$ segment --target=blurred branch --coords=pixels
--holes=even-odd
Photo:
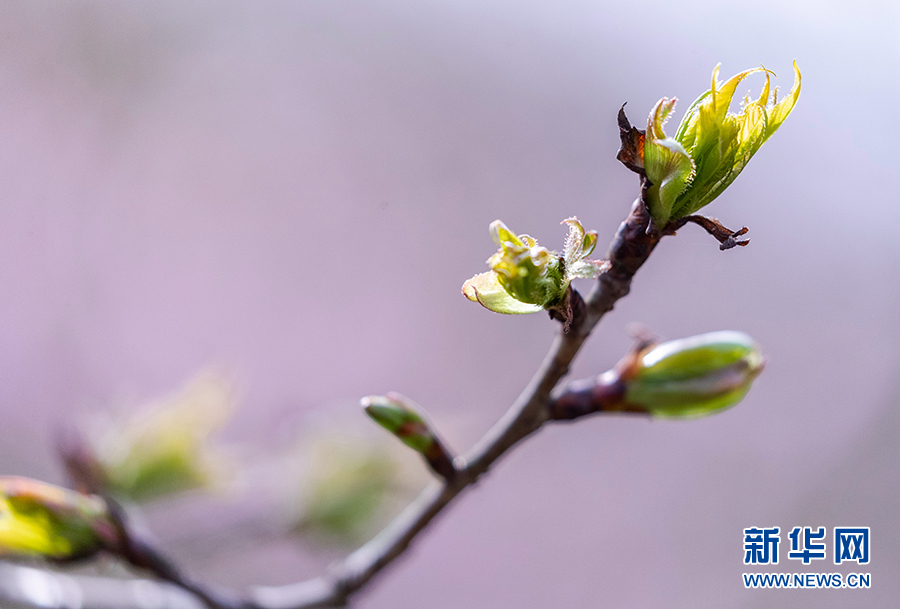
[[[11,609],[38,607],[50,609],[117,609],[130,608],[153,609],[206,609],[207,605],[192,593],[173,584],[145,579],[124,579],[98,576],[72,575],[24,566],[0,562],[0,596],[6,608]]]
[[[131,565],[156,575],[160,580],[171,583],[193,594],[211,609],[226,609],[242,607],[244,603],[206,585],[195,582],[159,551],[152,543],[136,532],[134,527],[130,526],[125,510],[112,498],[105,497],[113,521],[117,528],[120,540],[120,547],[115,550],[116,554]]]

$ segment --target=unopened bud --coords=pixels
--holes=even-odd
[[[622,371],[620,380],[624,382],[625,390],[623,401],[631,409],[642,409],[656,416],[672,418],[694,418],[707,415],[735,405],[746,395],[752,383],[764,368],[764,359],[757,344],[747,334],[731,331],[719,331],[662,343],[641,351],[628,369]]]
[[[19,477],[0,477],[0,557],[41,557],[58,561],[73,560],[90,556],[101,549],[114,547],[117,539],[116,528],[109,516],[106,503],[99,497],[85,494],[31,479]]]
[[[407,398],[397,393],[389,393],[384,396],[368,396],[362,399],[361,403],[368,415],[379,424],[397,437],[405,444],[422,455],[434,471],[446,478],[451,477],[455,472],[450,455],[421,413],[421,409]]]
[[[612,369],[594,378],[569,382],[554,393],[548,406],[550,419],[571,420],[599,412],[645,414],[666,418],[695,418],[712,414],[736,404],[747,394],[753,381],[763,369],[764,359],[755,343],[745,334],[732,331],[720,331],[654,345],[647,339],[643,340]]]

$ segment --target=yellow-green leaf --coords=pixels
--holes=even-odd
[[[88,556],[113,543],[116,537],[115,529],[109,518],[105,502],[99,498],[31,479],[18,477],[0,477],[0,556],[11,557],[41,557],[56,560],[68,560]]]
[[[470,300],[478,303],[492,311],[505,314],[526,314],[533,313],[543,310],[543,306],[522,302],[512,297],[502,286],[497,275],[493,270],[475,276],[465,282],[462,289],[463,294]]]

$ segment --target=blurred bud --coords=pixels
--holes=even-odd
[[[210,446],[208,437],[226,422],[233,409],[232,388],[220,377],[209,372],[196,377],[178,396],[149,406],[123,420],[110,423],[102,436],[95,441],[95,455],[110,489],[135,501],[144,501],[191,489],[210,486],[221,474],[223,460]]]
[[[0,557],[41,557],[58,561],[73,560],[90,556],[101,549],[115,547],[117,538],[116,529],[109,516],[105,502],[97,496],[83,494],[64,488],[22,477],[0,477]]]
[[[720,331],[662,343],[640,351],[636,356],[632,365],[621,371],[620,378],[625,387],[623,401],[629,409],[642,409],[656,416],[676,418],[693,418],[708,415],[737,404],[748,392],[753,381],[761,372],[764,366],[764,359],[758,347],[748,335],[739,332]]]
[[[435,472],[448,479],[456,473],[450,456],[428,423],[420,413],[421,409],[407,398],[397,393],[389,393],[384,396],[369,396],[362,399],[361,403],[368,415],[383,427],[396,436],[405,444],[420,453]]]
[[[674,137],[667,137],[662,127],[674,108],[676,99],[662,98],[650,112],[643,150],[643,166],[650,185],[645,197],[648,208],[656,226],[663,229],[669,222],[691,214],[710,203],[730,185],[765,141],[774,133],[791,112],[800,94],[800,72],[794,62],[795,81],[789,95],[778,103],[776,87],[770,98],[770,71],[763,68],[747,70],[736,75],[724,83],[717,82],[719,65],[713,71],[711,89],[702,94],[688,109]],[[745,98],[740,113],[734,114],[727,112],[738,85],[745,77],[756,72],[764,72],[766,81],[759,99]]]
[[[596,246],[597,232],[586,232],[576,217],[562,221],[569,226],[569,234],[566,240],[564,255],[559,255],[538,245],[535,239],[527,235],[515,235],[498,219],[490,225],[491,236],[501,249],[487,261],[491,267],[491,271],[477,275],[464,283],[462,291],[466,297],[495,312],[509,314],[525,314],[558,307],[565,301],[570,283],[574,278],[595,278],[609,267],[608,261],[599,261],[586,259]]]
[[[354,544],[370,534],[385,518],[385,512],[392,497],[398,490],[398,465],[389,446],[384,443],[337,433],[318,436],[305,442],[297,462],[302,468],[298,497],[293,497],[290,507],[293,531],[332,543],[336,541]]]

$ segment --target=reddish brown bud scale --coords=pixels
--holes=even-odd
[[[629,408],[623,401],[626,387],[615,370],[611,370],[597,377],[573,382],[568,384],[560,396],[550,402],[550,418],[556,420],[571,420],[596,412],[639,412]]]

